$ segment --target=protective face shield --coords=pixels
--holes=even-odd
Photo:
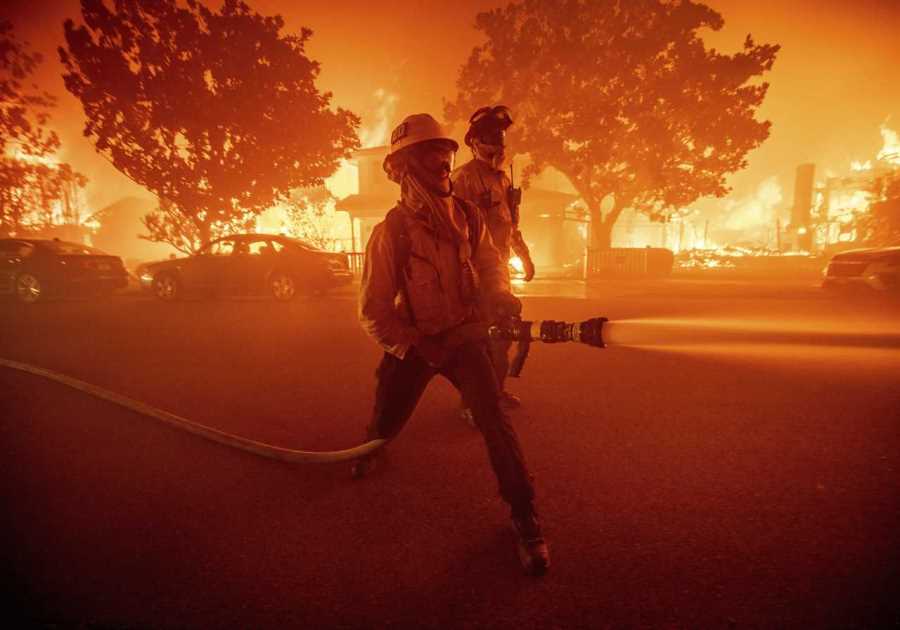
[[[506,106],[500,105],[492,107],[482,107],[472,115],[469,122],[470,126],[465,138],[466,144],[470,146],[478,157],[492,163],[496,168],[501,165],[505,157],[505,137],[506,131],[513,123],[510,111]]]
[[[502,136],[499,142],[491,143],[486,143],[481,141],[477,138],[473,139],[471,146],[476,156],[481,159],[492,164],[496,168],[501,168],[506,156],[505,149],[505,140]]]
[[[421,143],[409,148],[407,162],[410,170],[421,182],[434,191],[443,194],[450,194],[452,187],[450,176],[454,166],[456,147],[446,142],[439,140],[434,140]]]

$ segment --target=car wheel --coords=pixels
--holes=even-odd
[[[161,274],[157,274],[153,281],[152,286],[154,295],[159,299],[163,301],[169,302],[177,300],[180,296],[181,292],[181,288],[178,279],[173,275],[166,272]]]
[[[15,287],[17,299],[23,303],[35,303],[43,296],[43,287],[38,277],[30,273],[22,273],[16,279],[16,283]]]
[[[284,272],[276,271],[269,277],[269,288],[271,293],[276,300],[284,302],[290,301],[296,296],[298,289],[297,284],[293,276]]]

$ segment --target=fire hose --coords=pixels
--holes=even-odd
[[[213,442],[264,457],[289,463],[336,463],[349,461],[369,455],[386,444],[387,439],[375,439],[349,449],[330,451],[310,451],[289,449],[260,442],[218,430],[192,421],[148,404],[58,372],[5,358],[0,358],[0,367],[18,371],[50,380],[204,438]],[[464,325],[449,334],[445,342],[450,348],[465,342],[489,339],[508,339],[526,343],[537,341],[548,343],[575,341],[596,347],[606,347],[601,333],[606,318],[597,318],[574,324],[549,320],[533,322],[512,318],[502,323],[490,325],[482,323]]]

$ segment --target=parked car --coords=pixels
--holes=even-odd
[[[221,238],[210,243],[195,255],[140,265],[136,270],[142,286],[163,301],[174,301],[188,294],[202,293],[220,295],[270,295],[280,301],[289,301],[298,294],[323,292],[352,281],[346,255],[319,250],[299,240],[283,236],[262,234],[241,234]]]
[[[873,289],[879,291],[900,291],[900,246],[851,250],[837,254],[832,257],[824,271],[823,288],[830,289],[851,288],[856,287]]]
[[[13,296],[22,303],[33,303],[54,296],[110,294],[128,284],[128,275],[121,258],[82,244],[52,239],[5,238],[0,240],[0,293]]]

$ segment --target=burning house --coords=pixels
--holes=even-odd
[[[857,228],[858,218],[871,212],[874,204],[885,200],[877,198],[878,181],[886,178],[900,177],[900,139],[895,131],[882,124],[880,129],[884,144],[874,160],[852,162],[849,173],[839,176],[831,175],[811,186],[812,192],[811,210],[807,222],[810,226],[809,238],[806,242],[810,251],[832,250],[858,246],[862,237]]]
[[[383,220],[388,210],[396,204],[399,194],[396,184],[388,180],[381,165],[389,150],[388,146],[377,146],[359,150],[352,155],[352,163],[356,166],[357,192],[338,200],[336,206],[337,210],[348,212],[352,227],[351,238],[351,252],[363,252],[375,225]]]

